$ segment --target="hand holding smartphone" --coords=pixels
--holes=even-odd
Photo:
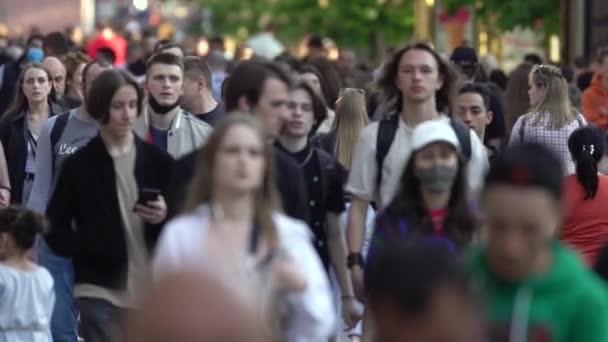
[[[157,224],[162,222],[167,217],[167,206],[159,189],[143,188],[139,192],[139,197],[133,210],[145,223]]]
[[[137,204],[143,205],[147,205],[148,202],[152,201],[156,201],[161,193],[162,192],[158,189],[150,188],[142,188],[141,190],[140,188],[138,199],[136,203]]]

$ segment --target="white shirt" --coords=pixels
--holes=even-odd
[[[31,271],[20,270],[0,264],[0,342],[51,342],[50,322],[55,300],[55,293],[53,287],[53,280],[47,269],[40,267]]]
[[[300,342],[314,342],[326,340],[332,335],[336,319],[329,282],[318,256],[312,245],[312,236],[308,227],[301,222],[277,213],[274,217],[279,239],[279,246],[297,265],[299,270],[304,276],[307,282],[307,288],[301,292],[289,294],[286,300],[291,314],[287,326],[287,334],[289,341]],[[205,232],[208,228],[209,209],[206,205],[202,205],[193,213],[177,217],[168,223],[163,232],[157,245],[156,254],[153,260],[153,270],[155,277],[168,273],[184,270],[208,269],[214,266],[207,263],[209,259],[204,247]],[[254,286],[255,281],[243,275],[232,275],[240,278],[240,282],[236,281],[234,285]]]
[[[352,165],[346,190],[355,196],[367,201],[376,201],[383,207],[389,204],[399,187],[399,183],[405,166],[412,151],[412,137],[414,128],[406,125],[401,117],[395,137],[382,166],[382,182],[378,190],[376,184],[377,178],[376,147],[379,123],[375,122],[363,129],[361,133],[353,155]],[[476,134],[471,129],[470,133],[471,151],[471,157],[468,163],[468,183],[471,191],[476,192],[480,190],[483,184],[483,179],[489,167],[486,150]],[[448,117],[442,116],[436,120],[450,121]]]

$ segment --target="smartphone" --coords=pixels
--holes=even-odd
[[[161,193],[162,192],[158,189],[150,188],[141,188],[139,192],[139,196],[137,202],[137,204],[145,205],[150,201],[155,201]]]

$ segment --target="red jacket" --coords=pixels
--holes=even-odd
[[[587,121],[592,123],[604,130],[608,130],[608,89],[604,88],[603,83],[603,76],[599,74],[595,74],[591,84],[582,94],[582,111]]]

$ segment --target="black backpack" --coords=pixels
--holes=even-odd
[[[377,178],[376,183],[377,187],[381,186],[382,178],[382,169],[383,163],[387,155],[395,137],[399,124],[399,114],[394,114],[384,118],[379,123],[376,145]],[[450,124],[454,130],[459,141],[461,149],[466,161],[470,160],[471,152],[470,129],[461,122],[450,118]]]

